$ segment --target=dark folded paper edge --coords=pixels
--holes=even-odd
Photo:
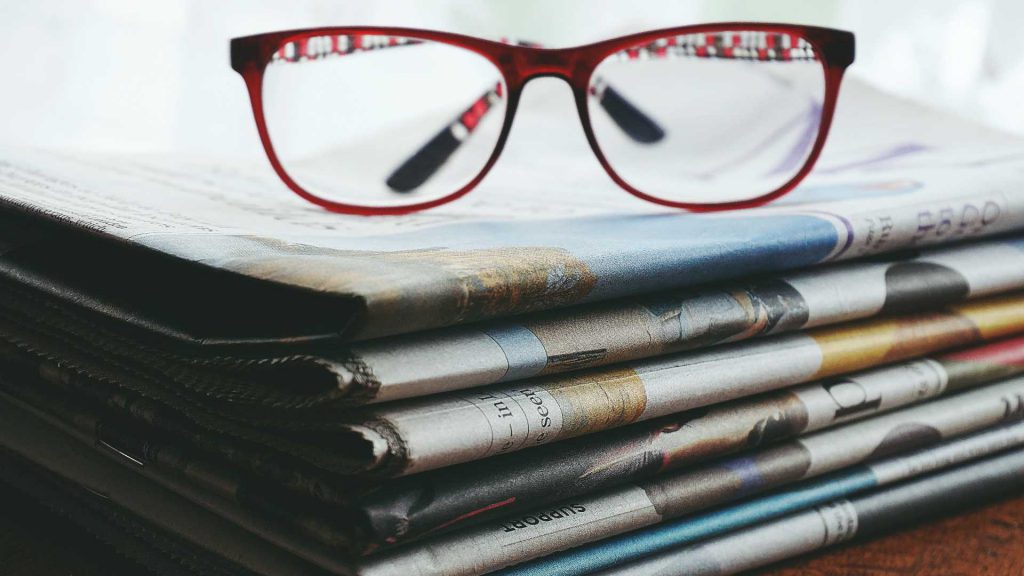
[[[97,546],[112,552],[110,559],[118,562],[116,568],[140,573],[176,576],[253,574],[236,566],[226,572],[223,568],[224,561],[209,557],[200,550],[188,549],[174,537],[157,530],[112,505],[106,497],[58,476],[27,459],[5,448],[0,448],[0,480],[7,489],[51,515],[53,520],[69,523],[90,546]]]
[[[19,440],[12,435],[0,436],[0,446],[45,469],[51,474],[64,476],[69,481],[117,506],[123,506],[118,493],[128,486],[142,498],[155,498],[175,501],[173,508],[186,515],[166,519],[151,510],[128,510],[151,525],[179,539],[188,535],[188,527],[217,521],[218,532],[233,538],[226,547],[223,542],[203,540],[207,552],[219,556],[238,558],[240,551],[253,555],[250,559],[251,568],[267,566],[292,567],[292,574],[352,574],[352,561],[337,551],[331,550],[299,537],[279,524],[150,467],[136,465],[130,470],[127,462],[114,451],[104,452],[70,431],[58,428],[39,413],[7,397],[0,397],[0,408],[6,415],[17,419],[17,423],[8,422],[3,426],[19,426],[32,432],[32,438]],[[74,464],[68,464],[31,449],[40,442],[59,446],[56,450],[73,449],[85,465],[99,470],[91,487],[72,477]],[[245,573],[276,575],[274,571],[250,571]],[[196,544],[186,542],[186,549],[202,550]],[[163,522],[164,526],[155,526],[154,522]]]
[[[344,340],[366,313],[366,301],[355,294],[328,293],[272,280],[258,279],[198,261],[192,261],[139,245],[0,198],[0,276],[26,284],[65,304],[89,309],[136,331],[139,337],[161,339],[174,346],[203,350],[241,350],[257,352],[274,346]]]

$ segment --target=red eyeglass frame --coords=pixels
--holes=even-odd
[[[556,77],[565,80],[571,87],[587,141],[605,171],[619,186],[638,198],[660,205],[700,212],[757,207],[778,198],[792,190],[812,169],[824,145],[832,120],[844,71],[854,61],[855,49],[854,35],[847,31],[818,27],[782,24],[731,22],[676,27],[644,32],[576,47],[553,49],[508,44],[452,33],[416,29],[368,26],[330,27],[274,32],[232,39],[230,46],[231,66],[245,81],[261,141],[273,169],[289,188],[306,200],[334,212],[358,215],[399,215],[432,208],[461,198],[479,184],[496,162],[506,142],[523,88],[530,79],[541,77]],[[262,87],[264,72],[274,53],[286,43],[312,37],[327,35],[371,35],[403,37],[445,43],[475,52],[492,62],[503,76],[507,92],[506,110],[501,131],[493,152],[481,170],[469,183],[449,195],[425,202],[400,206],[368,206],[347,204],[324,199],[306,190],[290,177],[277,156],[267,128],[263,107]],[[617,174],[600,149],[589,119],[589,87],[592,75],[597,65],[614,53],[666,37],[702,33],[711,34],[731,31],[746,31],[796,35],[810,43],[822,65],[825,76],[825,92],[818,132],[810,153],[797,174],[776,190],[753,199],[718,203],[692,203],[671,201],[649,195],[631,186]]]

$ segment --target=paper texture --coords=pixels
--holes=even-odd
[[[841,264],[787,275],[695,291],[679,291],[543,313],[520,319],[504,320],[358,344],[346,349],[346,366],[357,378],[354,385],[374,390],[374,401],[386,401],[569,371],[858,319],[885,312],[919,310],[963,299],[984,296],[1024,286],[1024,241],[1016,238],[925,252],[917,256]]]
[[[586,508],[591,502],[602,502],[617,496],[619,514],[636,514],[633,519],[650,518],[650,524],[719,505],[782,485],[834,471],[874,458],[879,458],[1019,419],[1024,415],[1019,407],[1024,396],[1024,380],[1017,378],[951,397],[815,434],[750,454],[581,497],[562,502]],[[506,522],[497,521],[435,538],[416,545],[375,555],[364,564],[360,572],[363,576],[393,574],[479,574],[614,535],[612,530],[602,530],[600,522],[591,526],[585,513],[559,520],[557,532],[552,527],[533,539],[529,529],[522,530],[513,550],[504,538]],[[635,521],[632,529],[644,527],[643,521]],[[639,514],[652,508],[656,512],[649,516]],[[535,513],[514,516],[518,519]]]
[[[372,537],[383,544],[446,528],[485,521],[626,482],[633,482],[740,450],[762,447],[797,435],[872,416],[1024,372],[1024,338],[1019,338],[880,368],[658,419],[647,423],[486,460],[412,476],[386,485],[358,500],[357,505],[373,529]]]
[[[412,473],[493,456],[713,404],[842,373],[859,370],[989,338],[1005,336],[1024,329],[1024,296],[1015,294],[949,307],[946,311],[868,320],[750,342],[514,383],[381,405],[361,412],[361,419],[350,426],[351,434],[372,443],[366,467]]]
[[[890,458],[871,464],[854,466],[813,481],[802,482],[790,488],[744,502],[606,539],[500,571],[500,576],[543,576],[556,573],[565,576],[583,575],[618,566],[746,527],[769,523],[780,516],[825,504],[834,499],[854,495],[870,489],[921,476],[1024,445],[1024,424],[1017,423],[941,443],[937,446]],[[773,553],[758,545],[757,550],[770,557]],[[830,535],[834,537],[849,531],[831,531]],[[896,475],[884,471],[897,471]]]
[[[1015,492],[1024,476],[1024,451],[1018,449],[1005,455],[993,457],[905,484],[847,500],[840,500],[761,525],[743,530],[700,544],[668,552],[622,567],[600,572],[601,576],[620,575],[624,576],[717,575],[734,574],[845,542],[859,536],[888,531],[926,517],[957,510]]]
[[[814,178],[784,201],[762,210],[696,216],[576,187],[583,160],[559,157],[557,138],[512,161],[520,173],[551,171],[549,189],[509,179],[445,209],[395,218],[356,218],[328,214],[289,195],[264,169],[201,160],[122,157],[56,151],[0,151],[0,222],[10,222],[0,237],[0,387],[49,424],[95,444],[96,449],[198,505],[200,511],[241,527],[240,549],[272,543],[323,565],[323,546],[340,555],[330,569],[344,571],[351,555],[370,553],[359,568],[366,574],[475,574],[730,502],[759,492],[1018,419],[1024,414],[1020,338],[976,346],[1024,332],[1024,143],[951,121],[853,85],[831,145]],[[871,470],[875,481],[896,481],[967,456],[954,453]],[[824,542],[838,542],[859,531],[860,511],[837,506],[828,513]],[[165,527],[176,517],[143,509],[160,490],[139,489],[116,502]],[[51,451],[47,467],[70,476],[93,469],[94,461],[67,469]],[[237,323],[220,341],[202,330],[230,322]],[[262,317],[283,327],[269,337],[254,328]],[[174,324],[183,313],[205,317],[205,325]],[[211,540],[198,532],[183,540],[201,548]],[[322,298],[343,307],[299,306]],[[250,524],[245,513],[268,520]]]
[[[343,217],[300,202],[263,170],[206,162],[6,150],[0,153],[0,202],[208,266],[357,300],[365,308],[349,336],[363,339],[637,294],[1000,233],[1024,227],[1024,195],[1019,194],[1024,148],[1018,140],[965,125],[852,83],[844,95],[837,124],[813,178],[782,203],[768,209],[708,215],[687,214],[644,205],[625,193],[594,199],[574,186],[573,176],[593,159],[559,157],[556,140],[540,143],[529,157],[503,159],[525,171],[542,169],[558,158],[549,187],[518,187],[510,180],[443,209],[394,218]]]

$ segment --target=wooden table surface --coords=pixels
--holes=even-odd
[[[759,573],[774,576],[949,576],[1024,576],[1024,496],[869,541],[855,543],[823,553],[790,561]],[[117,576],[143,573],[139,567],[127,564],[108,550],[90,541],[89,537],[32,504],[9,496],[0,497],[0,574],[8,576]]]
[[[760,573],[773,576],[927,576],[1024,576],[1024,496],[894,533],[871,541],[857,542],[822,553],[793,560]]]

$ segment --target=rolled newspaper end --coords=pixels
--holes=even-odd
[[[1024,373],[1024,336],[946,354],[898,364],[668,417],[618,430],[558,443],[492,459],[451,467],[395,481],[361,498],[356,505],[372,530],[367,534],[381,544],[440,530],[483,522],[624,483],[638,481],[734,452],[762,447],[787,438],[872,416]]]
[[[556,573],[565,576],[578,576],[628,564],[634,561],[648,565],[644,558],[751,526],[766,523],[785,515],[827,503],[833,499],[855,495],[864,491],[918,477],[1007,450],[1024,447],[1024,424],[1018,423],[992,429],[911,453],[882,460],[876,463],[854,466],[837,473],[756,499],[592,543],[498,572],[502,576],[543,576]]]
[[[382,455],[387,454],[389,449],[389,441],[385,435],[370,427],[364,426],[351,426],[346,428],[346,433],[343,437],[341,448],[355,460],[361,462],[372,462],[374,466],[382,464],[378,459],[382,459]]]
[[[1018,377],[986,387],[807,436],[752,453],[575,498],[495,521],[378,554],[366,560],[360,571],[363,576],[406,575],[471,575],[480,574],[717,506],[795,482],[819,476],[874,459],[886,457],[1024,418],[1024,378]],[[577,513],[562,514],[566,506]],[[551,511],[560,511],[557,518]]]
[[[883,313],[909,313],[1024,288],[1024,241],[1010,238],[837,265],[697,290],[673,291],[607,303],[583,305],[517,318],[347,345],[339,362],[358,376],[350,400],[385,402],[589,368],[866,318]]]
[[[600,576],[693,575],[717,576],[747,571],[789,558],[830,547],[853,539],[882,533],[926,518],[956,511],[1018,492],[1024,477],[1024,450],[1019,449],[1003,455],[993,457],[862,496],[839,500],[757,526],[738,531],[703,543],[668,552],[621,567],[599,572]]]
[[[696,352],[680,354],[585,371],[398,402],[365,409],[351,425],[387,430],[388,448],[363,460],[364,468],[385,475],[411,474],[507,453],[774,390],[801,383],[878,366],[942,350],[1014,334],[1024,330],[1024,294],[1016,293],[947,307],[942,311],[867,320]]]

